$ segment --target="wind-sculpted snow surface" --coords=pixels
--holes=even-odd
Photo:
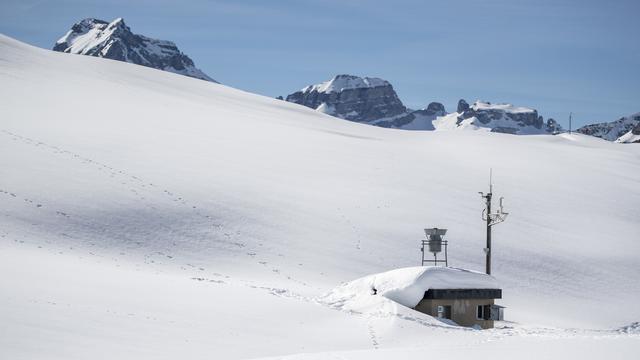
[[[622,145],[579,134],[523,137],[480,131],[398,131],[341,120],[298,105],[159,70],[90,56],[76,56],[35,48],[0,35],[0,275],[0,359],[78,359],[101,358],[174,359],[242,359],[293,354],[374,350],[396,358],[428,353],[435,344],[447,355],[513,346],[531,355],[551,342],[568,349],[582,349],[589,340],[619,358],[637,358],[638,336],[633,323],[640,320],[639,241],[640,147]],[[484,227],[480,191],[486,191],[489,168],[493,168],[495,197],[504,196],[509,219],[493,229],[493,273],[502,288],[507,320],[488,332],[455,327],[382,297],[349,293],[372,301],[369,309],[336,296],[334,303],[322,297],[343,282],[420,263],[419,242],[425,227],[448,227],[449,264],[464,269],[484,269]],[[406,270],[407,285],[420,278],[420,270]],[[385,275],[372,281],[385,290]]]

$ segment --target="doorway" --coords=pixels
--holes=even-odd
[[[437,317],[440,318],[451,319],[452,315],[451,306],[449,305],[438,305],[437,308]]]

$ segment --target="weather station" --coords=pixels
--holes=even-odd
[[[448,266],[448,251],[447,253],[448,242],[447,240],[443,240],[443,236],[447,233],[447,229],[432,228],[427,228],[429,229],[424,229],[427,239],[423,239],[421,248],[422,258],[422,266],[426,264],[433,263],[434,266],[436,266],[440,263],[444,263],[445,266]],[[427,251],[433,254],[433,259],[425,258],[425,246],[428,250]],[[444,259],[438,259],[438,253],[442,252],[444,246]]]

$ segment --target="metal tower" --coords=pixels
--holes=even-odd
[[[491,227],[504,221],[508,214],[503,208],[503,197],[500,198],[499,203],[500,209],[495,213],[491,213],[492,197],[493,197],[492,188],[492,170],[490,170],[489,192],[485,195],[482,191],[478,193],[485,199],[485,208],[482,214],[482,218],[486,223],[486,246],[484,249],[486,256],[486,273],[491,275]]]

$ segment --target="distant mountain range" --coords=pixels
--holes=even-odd
[[[534,134],[557,134],[565,130],[553,119],[544,120],[535,109],[507,104],[495,104],[478,100],[470,105],[463,98],[459,102],[455,112],[448,113],[442,103],[432,102],[425,108],[416,110],[407,108],[399,98],[390,82],[379,78],[365,77],[342,74],[322,83],[308,86],[287,96],[286,101],[299,104],[342,119],[383,127],[411,130],[457,130],[470,129],[521,135]],[[217,82],[195,66],[193,61],[171,41],[153,39],[142,35],[132,33],[121,17],[109,22],[93,18],[86,18],[73,25],[69,31],[54,44],[53,51],[93,56],[132,63],[213,82]],[[640,112],[614,121],[583,126],[577,132],[611,141],[626,143],[640,142]]]
[[[309,86],[287,96],[286,101],[300,104],[343,119],[384,127],[415,130],[485,129],[489,131],[514,134],[554,134],[563,130],[552,118],[545,122],[535,109],[514,106],[510,104],[492,104],[488,102],[477,101],[470,106],[465,100],[460,100],[456,112],[447,113],[443,104],[434,101],[425,108],[418,110],[408,109],[398,97],[393,87],[388,81],[377,78],[361,77],[350,75],[338,75],[328,81]]]
[[[576,130],[576,132],[601,138],[606,140],[624,143],[640,143],[640,113],[635,113],[611,122],[598,123],[584,126]]]
[[[186,55],[181,52],[173,42],[164,40],[159,40],[132,33],[122,18],[118,18],[109,23],[102,20],[91,18],[86,18],[73,25],[69,31],[54,44],[53,51],[93,56],[132,63],[209,81],[217,82],[195,66],[194,62]]]

